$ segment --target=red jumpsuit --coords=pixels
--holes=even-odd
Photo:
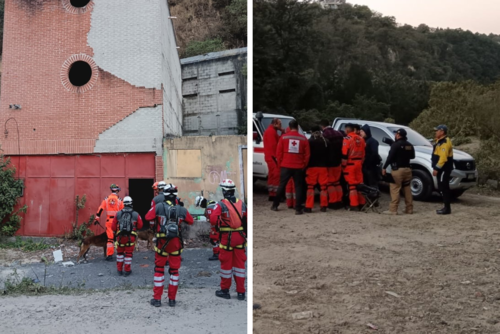
[[[276,151],[279,139],[278,131],[274,127],[272,123],[264,133],[263,137],[264,151],[265,160],[268,167],[268,186],[269,196],[272,197],[276,196],[276,193],[279,185],[280,177],[280,170],[276,156]]]
[[[364,141],[360,136],[353,132],[351,132],[344,139],[342,154],[342,163],[344,176],[346,181],[349,186],[349,191],[350,207],[356,207],[365,204],[365,200],[363,196],[358,193],[356,186],[359,184],[363,183],[362,166],[365,154],[365,147],[366,145]]]
[[[245,293],[245,278],[246,274],[245,263],[247,258],[245,250],[246,244],[246,237],[242,227],[237,230],[229,229],[230,221],[240,221],[238,216],[227,199],[222,199],[215,207],[210,217],[210,224],[218,226],[220,233],[220,252],[219,259],[221,263],[221,281],[220,285],[222,290],[230,289],[233,275],[236,283],[236,291],[239,293]],[[246,204],[242,201],[237,199],[236,203],[233,203],[242,219],[246,220],[247,213]]]
[[[157,204],[149,210],[145,217],[152,225],[157,239],[155,249],[155,269],[154,278],[153,299],[160,300],[164,290],[164,283],[165,279],[164,274],[166,262],[169,261],[169,269],[170,279],[168,291],[168,296],[169,300],[175,300],[179,282],[179,271],[181,264],[181,255],[183,247],[182,241],[180,237],[170,239],[166,239],[160,232],[161,222],[165,220],[166,215],[165,206],[169,206],[178,210],[179,226],[179,233],[181,230],[181,225],[182,221],[192,226],[194,220],[190,213],[183,207],[177,204],[174,206],[167,203],[174,204],[167,201],[164,205]]]
[[[131,266],[136,236],[135,232],[143,227],[143,222],[140,216],[137,212],[133,212],[133,233],[129,236],[120,235],[119,230],[119,226],[118,222],[122,215],[123,209],[114,217],[112,224],[112,230],[116,237],[117,247],[117,269],[120,273],[123,268],[123,264],[125,264],[124,268],[125,272],[131,272]]]
[[[107,245],[107,256],[112,256],[114,253],[114,235],[112,227],[112,223],[118,211],[122,210],[124,207],[121,197],[120,199],[117,194],[113,193],[105,198],[98,209],[98,211],[96,214],[97,219],[99,219],[103,211],[106,211],[106,233],[108,238]]]
[[[219,240],[220,236],[219,233],[214,225],[212,225],[210,232],[209,237],[213,246],[213,255],[218,255],[220,251],[219,244]],[[206,210],[205,211],[205,216],[210,223],[210,217],[214,208],[215,208],[216,202],[214,201],[210,201],[207,206]]]

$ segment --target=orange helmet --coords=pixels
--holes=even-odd
[[[158,190],[158,183],[160,182],[155,182],[152,187],[154,191],[155,190]]]

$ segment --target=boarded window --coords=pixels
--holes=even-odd
[[[201,163],[201,150],[177,150],[177,161],[176,165],[177,173],[176,177],[200,178],[202,176]]]

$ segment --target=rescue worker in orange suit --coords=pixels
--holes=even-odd
[[[163,293],[165,277],[164,275],[166,263],[168,259],[170,278],[168,292],[169,306],[174,307],[176,303],[176,297],[179,281],[179,271],[181,264],[181,255],[183,248],[183,243],[181,231],[181,223],[184,222],[190,225],[194,224],[193,218],[190,214],[184,207],[180,206],[177,200],[177,188],[171,184],[167,184],[164,189],[165,202],[159,203],[150,209],[145,217],[152,225],[156,237],[155,254],[155,270],[154,277],[153,298],[150,302],[152,306],[161,307],[161,297]]]
[[[294,209],[296,205],[296,195],[294,182],[292,177],[288,182],[286,188],[286,195],[285,193],[287,206],[290,209]],[[288,126],[284,133],[287,133],[291,130]]]
[[[308,166],[310,155],[310,150],[309,143],[306,137],[298,133],[298,121],[292,120],[289,125],[291,131],[281,137],[278,144],[277,153],[278,165],[281,166],[280,177],[280,182],[277,194],[271,208],[272,211],[278,211],[278,207],[281,199],[285,193],[286,186],[291,177],[293,178],[297,196],[296,205],[296,215],[303,214],[304,194],[304,186],[305,170]]]
[[[246,242],[247,209],[245,203],[235,196],[235,184],[231,179],[225,179],[220,184],[224,198],[217,203],[210,217],[210,223],[216,226],[220,234],[220,252],[219,259],[221,263],[221,281],[220,285],[221,289],[216,291],[216,296],[226,299],[230,299],[229,289],[230,289],[233,275],[235,280],[238,300],[245,300],[245,280],[246,272],[245,265],[247,257],[245,252]]]
[[[157,196],[159,193],[158,186],[159,182],[155,182],[152,187],[152,188],[154,192],[154,196]]]
[[[311,128],[312,133],[309,139],[310,151],[310,157],[308,167],[306,173],[307,192],[306,207],[304,212],[311,213],[314,205],[314,188],[318,183],[320,186],[320,212],[326,212],[328,204],[328,195],[327,191],[328,179],[328,171],[327,169],[329,157],[329,143],[322,135],[319,126]]]
[[[276,195],[279,183],[280,177],[280,170],[276,154],[277,147],[280,136],[278,131],[282,132],[281,123],[281,119],[275,118],[271,123],[268,128],[264,133],[263,137],[264,151],[264,156],[266,163],[268,167],[268,181],[269,201],[273,201]]]
[[[137,237],[136,231],[143,227],[143,222],[139,214],[133,210],[132,203],[132,197],[126,196],[123,201],[124,207],[122,210],[117,213],[112,222],[112,229],[115,237],[117,248],[117,270],[119,275],[129,276],[132,273],[131,268],[134,247]]]
[[[343,208],[342,198],[343,194],[341,183],[341,178],[342,172],[341,163],[343,142],[344,138],[342,133],[334,129],[330,126],[330,122],[326,120],[321,120],[320,126],[323,132],[323,137],[329,141],[329,148],[327,169],[328,173],[328,183],[327,188],[329,201],[328,208],[336,210]]]
[[[121,189],[115,184],[111,184],[110,189],[112,193],[107,197],[103,201],[97,211],[95,220],[94,225],[99,224],[100,217],[103,211],[106,211],[106,233],[108,238],[107,243],[107,255],[106,260],[111,262],[114,251],[114,234],[112,228],[112,223],[118,211],[122,210],[124,206],[121,198],[118,197],[118,193]]]
[[[342,166],[345,179],[349,187],[349,191],[350,211],[359,211],[359,206],[365,205],[365,199],[357,190],[357,185],[363,183],[362,166],[365,154],[365,142],[354,130],[354,124],[350,124],[346,126],[346,132],[347,136],[344,138],[342,156]]]
[[[213,246],[213,255],[207,260],[212,261],[219,260],[219,255],[220,251],[219,244],[219,233],[214,225],[212,225],[209,236],[211,245]],[[205,209],[204,215],[209,223],[210,221],[210,217],[215,206],[217,202],[213,201],[209,201],[202,196],[196,196],[195,203],[196,207],[200,207]]]

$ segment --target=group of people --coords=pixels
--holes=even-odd
[[[377,189],[381,178],[387,175],[386,167],[391,166],[391,205],[385,214],[398,214],[401,189],[405,198],[405,214],[413,214],[413,198],[411,190],[412,174],[410,160],[415,158],[415,149],[407,139],[407,131],[403,128],[398,129],[395,135],[395,139],[385,163],[381,166],[382,159],[379,154],[379,143],[371,134],[370,125],[346,124],[344,131],[337,131],[330,126],[330,122],[323,120],[319,126],[313,127],[309,139],[299,133],[299,126],[296,120],[290,121],[287,130],[283,129],[280,118],[274,118],[263,137],[265,158],[268,168],[268,181],[269,201],[273,202],[270,210],[277,211],[282,199],[286,198],[287,208],[294,209],[297,215],[312,212],[314,205],[315,187],[319,185],[320,193],[320,211],[325,212],[329,209],[337,210],[345,208],[351,211],[359,211],[366,204],[366,198],[358,191],[360,184]],[[450,175],[453,168],[453,151],[450,140],[447,136],[448,129],[444,124],[435,128],[436,138],[432,158],[433,175],[437,176],[439,189],[443,193],[444,207],[436,212],[440,214],[451,214],[450,203],[451,199],[449,185]]]
[[[226,179],[220,183],[223,198],[217,202],[211,202],[207,207],[207,200],[200,196],[196,197],[196,205],[205,208],[205,215],[212,225],[211,239],[217,246],[210,260],[220,260],[221,264],[220,274],[221,278],[220,290],[216,291],[216,296],[226,299],[231,299],[229,289],[234,275],[238,300],[245,300],[246,224],[247,211],[245,203],[235,196],[236,187],[232,180]],[[154,184],[155,196],[151,203],[151,207],[145,217],[154,233],[154,242],[155,260],[153,298],[150,302],[151,306],[161,307],[161,298],[164,291],[165,277],[165,266],[169,267],[168,271],[169,277],[168,294],[169,306],[174,307],[179,283],[179,270],[181,266],[181,255],[184,243],[182,239],[182,222],[191,225],[195,222],[192,216],[178,197],[178,190],[176,186],[161,181]],[[120,188],[115,183],[110,186],[111,194],[103,200],[96,214],[95,224],[99,224],[100,217],[106,212],[107,255],[106,260],[111,262],[116,247],[116,263],[118,275],[129,276],[132,272],[131,267],[134,248],[137,238],[137,231],[143,228],[143,222],[140,214],[133,210],[133,202],[131,197],[127,196],[122,200],[118,195]]]

